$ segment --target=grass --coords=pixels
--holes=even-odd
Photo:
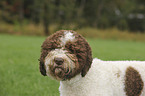
[[[59,96],[59,90],[58,92],[59,82],[57,81],[49,79],[51,78],[41,76],[40,74],[39,69],[38,59],[40,55],[40,47],[45,38],[44,37],[30,36],[24,36],[4,35],[0,34],[0,96]],[[93,57],[97,57],[104,60],[134,60],[132,59],[139,60],[145,60],[145,53],[144,55],[145,43],[143,42],[123,41],[110,40],[92,39],[88,39],[93,51]]]
[[[0,35],[0,96],[58,96],[59,93],[58,90],[57,91],[59,85],[57,81],[52,80],[49,78],[41,76],[39,70],[38,60],[40,53],[40,47],[44,39],[45,38],[39,37],[29,37],[21,36],[23,37],[16,36],[4,35]]]

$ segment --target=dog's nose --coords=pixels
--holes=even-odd
[[[65,61],[64,60],[63,58],[54,58],[55,63],[58,65],[63,65],[61,64]]]

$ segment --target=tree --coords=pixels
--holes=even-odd
[[[49,16],[49,4],[50,6],[49,0],[44,0],[43,4],[44,2],[43,11],[43,19],[44,31],[45,35],[49,35],[50,34],[49,27],[50,22],[49,19],[50,21]]]

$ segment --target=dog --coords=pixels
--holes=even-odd
[[[52,78],[56,80],[60,81],[60,85],[59,89],[60,93],[60,96],[145,96],[145,61],[103,61],[99,59],[95,58],[93,60],[92,55],[92,53],[91,48],[85,38],[76,32],[71,30],[60,30],[50,36],[43,42],[41,52],[40,59],[40,71],[42,75],[51,77]]]

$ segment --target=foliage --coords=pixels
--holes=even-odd
[[[87,26],[95,28],[104,29],[115,27],[116,27],[121,30],[131,30],[131,32],[136,32],[140,31],[141,32],[145,32],[145,5],[145,1],[143,0],[1,0],[0,3],[0,16],[1,20],[2,20],[9,23],[13,23],[16,21],[20,22],[20,25],[25,20],[27,20],[36,24],[42,23],[43,22],[44,29],[46,34],[49,34],[50,30],[49,29],[49,25],[53,24],[57,24],[58,29],[62,29],[65,24],[68,29],[67,25],[71,24],[75,24],[77,29],[78,28],[79,28]]]
[[[0,35],[0,54],[1,52],[0,59],[0,95],[3,96],[59,96],[59,92],[58,90],[59,84],[60,83],[47,77],[42,76],[39,71],[39,68],[38,59],[40,55],[40,47],[45,38],[43,37],[32,37],[22,36],[4,35]],[[93,57],[95,57],[99,58],[103,60],[145,60],[145,56],[144,52],[145,46],[144,42],[121,41],[110,40],[92,39],[88,39],[93,51]]]

